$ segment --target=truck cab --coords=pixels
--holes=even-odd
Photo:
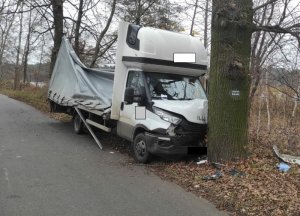
[[[119,26],[116,66],[115,70],[112,102],[111,119],[117,120],[117,134],[122,137],[132,142],[133,152],[137,161],[144,163],[148,162],[152,155],[180,155],[197,152],[197,148],[205,145],[203,141],[205,137],[207,129],[207,117],[208,103],[206,95],[199,78],[205,74],[207,69],[207,54],[200,40],[191,36],[148,27],[143,27],[123,22]],[[176,54],[189,54],[194,55],[194,61],[190,62],[178,61],[174,59]]]

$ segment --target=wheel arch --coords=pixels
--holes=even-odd
[[[149,130],[145,125],[139,124],[137,125],[136,125],[133,131],[133,133],[131,139],[133,141],[136,135],[140,133],[147,132],[149,132]]]

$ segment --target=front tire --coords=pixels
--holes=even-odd
[[[74,130],[76,134],[83,134],[84,132],[84,124],[79,115],[77,114],[76,114],[73,119],[73,124]]]
[[[145,164],[149,162],[151,158],[151,155],[149,151],[148,150],[148,146],[146,141],[146,137],[144,133],[140,133],[135,136],[133,143],[133,149],[134,157],[137,162]]]

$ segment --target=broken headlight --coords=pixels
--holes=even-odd
[[[157,115],[162,119],[175,125],[178,125],[181,121],[181,119],[175,116],[168,112],[163,110],[156,107],[153,107],[153,112]]]

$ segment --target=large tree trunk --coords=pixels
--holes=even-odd
[[[234,0],[230,1],[218,0],[213,0],[212,37],[211,67],[210,74],[209,117],[208,122],[209,126],[208,139],[208,157],[210,161],[228,160],[246,156],[247,151],[248,133],[249,93],[250,84],[249,67],[249,63],[251,51],[251,36],[252,32],[251,28],[253,19],[252,0]]]
[[[51,60],[50,65],[50,76],[51,76],[55,63],[60,46],[62,40],[63,34],[63,0],[51,0],[52,10],[53,10],[54,24],[54,46],[52,50]]]

